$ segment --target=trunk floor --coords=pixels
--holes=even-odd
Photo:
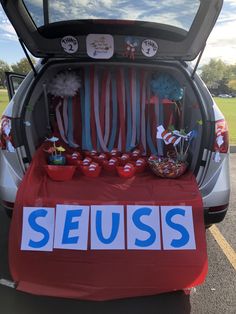
[[[71,181],[63,182],[56,182],[49,179],[43,167],[45,163],[45,154],[40,148],[36,153],[19,189],[15,206],[10,232],[9,260],[12,277],[18,284],[18,289],[24,291],[36,294],[93,300],[105,300],[119,298],[154,294],[187,288],[202,283],[207,273],[207,259],[202,199],[194,176],[189,172],[177,179],[162,179],[149,172],[138,174],[129,179],[123,179],[115,175],[107,175],[104,171],[99,178],[88,178],[76,173]],[[57,204],[98,205],[151,205],[174,206],[192,206],[193,221],[196,245],[196,250],[90,250],[83,251],[75,250],[55,249],[51,252],[31,251],[25,251],[21,250],[23,207],[56,207]],[[90,234],[87,241],[90,242]]]

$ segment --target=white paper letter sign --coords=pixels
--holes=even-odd
[[[127,208],[127,229],[128,245],[128,249],[143,250],[161,250],[160,229],[160,221],[159,206],[137,205],[128,205]]]
[[[107,34],[89,34],[86,38],[86,43],[87,51],[88,55],[92,58],[99,59],[109,59],[113,56],[114,52],[114,41],[112,36]]]
[[[194,230],[193,223],[192,210],[192,206],[182,206],[176,205],[178,206],[162,206],[161,209],[162,228],[163,242],[163,246],[164,250],[187,250],[196,249]]]
[[[88,234],[89,210],[89,206],[71,205],[57,205],[56,210],[55,238],[54,241],[54,248],[66,249],[83,250],[87,250]]]
[[[95,206],[91,206],[91,249],[102,250],[106,249],[108,250],[113,249],[111,250],[125,249],[124,230],[124,207],[121,205],[101,205],[97,206],[93,205]]]
[[[22,231],[21,250],[40,251],[53,251],[53,243],[54,221],[54,213],[55,209],[51,208],[43,207],[44,208],[36,207],[23,207],[23,222]]]

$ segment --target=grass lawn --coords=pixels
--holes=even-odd
[[[227,121],[229,129],[230,137],[230,143],[232,144],[236,144],[236,98],[220,98],[216,97],[214,99],[220,109],[223,113]],[[0,117],[5,107],[8,102],[8,95],[6,90],[0,89]]]
[[[8,94],[6,89],[0,89],[0,117],[2,114],[3,110],[4,110],[6,105],[9,101]]]

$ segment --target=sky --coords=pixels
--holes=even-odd
[[[215,26],[211,34],[208,39],[206,48],[202,57],[201,64],[208,63],[211,58],[221,59],[225,62],[229,64],[236,64],[236,0],[225,0],[222,10]],[[0,59],[6,62],[10,65],[19,61],[20,59],[25,57],[24,53],[18,41],[14,30],[10,23],[6,17],[0,4]]]

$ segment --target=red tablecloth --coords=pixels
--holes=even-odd
[[[203,283],[207,272],[207,257],[202,200],[194,176],[189,172],[176,180],[158,178],[150,173],[138,174],[130,179],[124,179],[114,176],[103,174],[98,178],[89,178],[76,174],[70,182],[54,182],[48,178],[43,168],[45,161],[44,153],[40,149],[36,154],[20,186],[17,196],[10,232],[9,252],[10,268],[13,279],[18,283],[17,289],[35,294],[95,300],[103,300],[144,295],[148,295],[187,288]],[[57,204],[69,204],[92,205],[101,204],[138,205],[167,205],[192,206],[196,246],[196,250],[89,250],[83,251],[55,249],[51,252],[21,251],[21,244],[23,207],[41,206],[56,207]]]

